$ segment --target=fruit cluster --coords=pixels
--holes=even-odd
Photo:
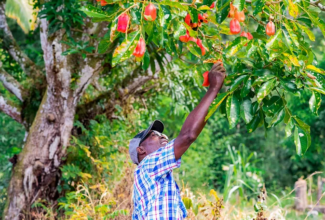
[[[118,17],[117,30],[118,31],[124,33],[126,33],[130,24],[130,17],[127,13],[123,13]],[[157,16],[157,11],[155,6],[151,3],[150,3],[145,7],[144,14],[144,19],[148,21],[155,21],[155,20]],[[138,58],[142,58],[144,56],[146,49],[146,45],[144,40],[141,36],[136,47],[133,53],[134,56]],[[98,1],[100,0],[96,0]],[[101,0],[103,1],[105,0]]]

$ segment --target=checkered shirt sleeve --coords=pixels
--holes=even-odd
[[[175,159],[174,146],[174,140],[176,139],[174,139],[171,141],[163,147],[149,155],[148,162],[147,160],[148,166],[148,172],[151,178],[157,180],[163,176],[163,175],[176,168],[179,168],[181,164],[181,158],[177,160]]]

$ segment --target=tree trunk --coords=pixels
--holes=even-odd
[[[300,179],[295,183],[295,189],[296,193],[295,200],[295,209],[300,211],[304,211],[306,209],[307,205],[307,184],[306,180]]]
[[[56,200],[58,196],[57,190],[57,186],[60,180],[60,172],[59,168],[66,153],[66,147],[68,146],[76,109],[79,99],[90,82],[93,75],[99,71],[100,67],[100,63],[95,60],[86,59],[82,59],[80,55],[61,56],[62,52],[68,48],[60,43],[64,38],[64,31],[59,31],[53,36],[49,37],[47,28],[48,24],[46,20],[42,18],[41,23],[41,40],[44,57],[46,71],[47,89],[29,132],[26,142],[22,151],[18,156],[17,164],[14,165],[8,191],[8,197],[3,219],[9,220],[30,219],[30,206],[39,198],[43,199],[50,202]],[[80,76],[74,89],[71,88],[71,77],[72,73],[78,73]]]

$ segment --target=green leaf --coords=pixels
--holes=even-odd
[[[194,55],[195,55],[195,56],[200,58],[201,56],[201,52],[200,52],[198,47],[197,46],[194,42],[188,42],[187,45],[188,50]]]
[[[250,76],[244,75],[240,75],[239,77],[235,78],[231,85],[230,84],[229,90],[232,91],[236,90],[241,83],[242,82]]]
[[[116,17],[116,13],[111,14],[104,11],[98,8],[91,5],[86,5],[88,6],[83,6],[78,10],[82,11],[88,16],[92,18],[102,19],[100,20],[102,21],[111,21]]]
[[[281,79],[280,82],[281,85],[288,91],[292,93],[297,94],[298,90],[296,84],[289,80]]]
[[[186,209],[190,209],[191,208],[193,204],[192,205],[192,200],[191,199],[187,197],[183,197],[182,200],[186,208]]]
[[[232,94],[228,96],[226,106],[227,116],[229,124],[229,128],[231,129],[234,128],[239,121],[240,119],[240,105],[239,100],[236,95]]]
[[[113,66],[114,66],[119,63],[122,62],[127,59],[130,58],[137,44],[137,42],[140,36],[139,33],[139,31],[135,32],[133,32],[128,35],[127,36],[121,44],[115,50],[113,54],[112,65]]]
[[[325,90],[321,88],[313,87],[309,87],[309,89],[317,92],[325,95]]]
[[[297,125],[295,126],[294,137],[294,142],[296,146],[296,152],[298,155],[302,155],[306,152],[310,145],[310,134],[308,133],[303,129],[299,126]]]
[[[275,46],[276,46],[275,43],[276,41],[277,43],[277,40],[281,38],[281,33],[282,33],[281,29],[278,29],[276,33],[274,34],[276,35],[274,35],[268,39],[265,47],[269,50]]]
[[[197,9],[193,7],[189,7],[188,9],[189,9],[188,11],[190,15],[192,22],[193,23],[198,23],[198,11]]]
[[[244,80],[244,85],[242,89],[241,90],[241,97],[246,97],[249,93],[251,91],[252,83],[252,78],[250,77],[251,78],[246,78],[245,82]]]
[[[288,57],[290,61],[291,61],[294,66],[300,66],[299,62],[296,56],[292,54],[284,53],[282,54],[287,57]]]
[[[263,6],[264,8],[265,0],[257,0],[253,2],[253,4],[255,7],[254,12],[253,10],[253,15],[255,16],[262,11]]]
[[[216,19],[219,24],[220,24],[226,19],[230,10],[230,4],[231,0],[219,0],[217,1],[216,10],[217,8]]]
[[[283,22],[284,25],[287,30],[287,32],[289,35],[291,39],[295,45],[295,46],[299,47],[298,37],[297,36],[290,26],[285,22]]]
[[[283,120],[285,115],[285,111],[283,107],[272,119],[268,127],[268,128],[273,127],[274,127],[278,124]]]
[[[143,70],[147,70],[150,64],[150,56],[147,50],[146,51],[144,55],[142,67]]]
[[[201,5],[203,6],[200,6],[197,10],[201,11],[204,10],[211,10],[211,8],[210,7],[206,5]]]
[[[282,97],[277,96],[273,96],[272,98],[268,100],[264,99],[263,102],[263,110],[266,115],[272,117],[281,109],[279,108],[283,108],[283,102],[281,98]]]
[[[169,0],[164,0],[159,3],[162,5],[166,5],[172,7],[177,8],[181,10],[186,11],[188,10],[188,6],[184,5],[182,5],[182,4],[178,2],[174,2]]]
[[[245,0],[234,0],[233,3],[233,4],[237,9],[238,11],[242,11],[244,9],[245,5]]]
[[[293,120],[289,120],[289,121],[286,125],[285,129],[286,137],[287,137],[291,136],[292,132],[292,130],[294,127]]]
[[[269,75],[265,75],[261,77],[260,76],[257,80],[256,79],[252,85],[253,86],[260,84],[266,81],[268,81],[275,78],[275,76],[270,74]]]
[[[298,15],[299,11],[298,7],[295,3],[294,4],[292,0],[288,0],[289,6],[288,4],[289,8],[289,12],[290,16],[294,17],[295,19]]]
[[[216,103],[209,111],[206,117],[205,116],[205,121],[207,121],[213,114],[224,100],[230,93],[228,92],[226,93],[219,93],[215,101],[213,102]]]
[[[246,97],[246,98],[242,100],[241,108],[240,112],[241,116],[247,125],[253,118],[253,114],[254,115],[252,103],[250,98]]]
[[[260,111],[258,111],[254,116],[254,117],[249,124],[246,125],[249,133],[253,132],[258,126],[262,121],[262,119]]]
[[[325,75],[325,71],[322,69],[316,67],[312,65],[307,65],[306,68],[307,69],[320,74]]]
[[[311,41],[315,41],[315,36],[313,32],[307,27],[296,22],[295,24],[297,24],[307,35]]]
[[[224,51],[227,57],[230,57],[237,53],[248,41],[248,39],[244,37],[238,37],[232,42],[233,43],[224,50],[226,51]]]
[[[313,92],[311,97],[309,101],[309,107],[312,113],[316,115],[318,115],[318,113],[317,113],[319,108],[321,104],[321,95],[317,92]]]
[[[264,98],[265,97],[272,91],[276,83],[276,79],[272,79],[272,80],[266,82],[262,85],[258,91],[257,96],[257,101],[260,103]]]

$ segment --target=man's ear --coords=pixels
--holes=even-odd
[[[139,146],[136,150],[137,150],[138,155],[145,155],[146,153],[146,151],[144,147],[143,146]]]

